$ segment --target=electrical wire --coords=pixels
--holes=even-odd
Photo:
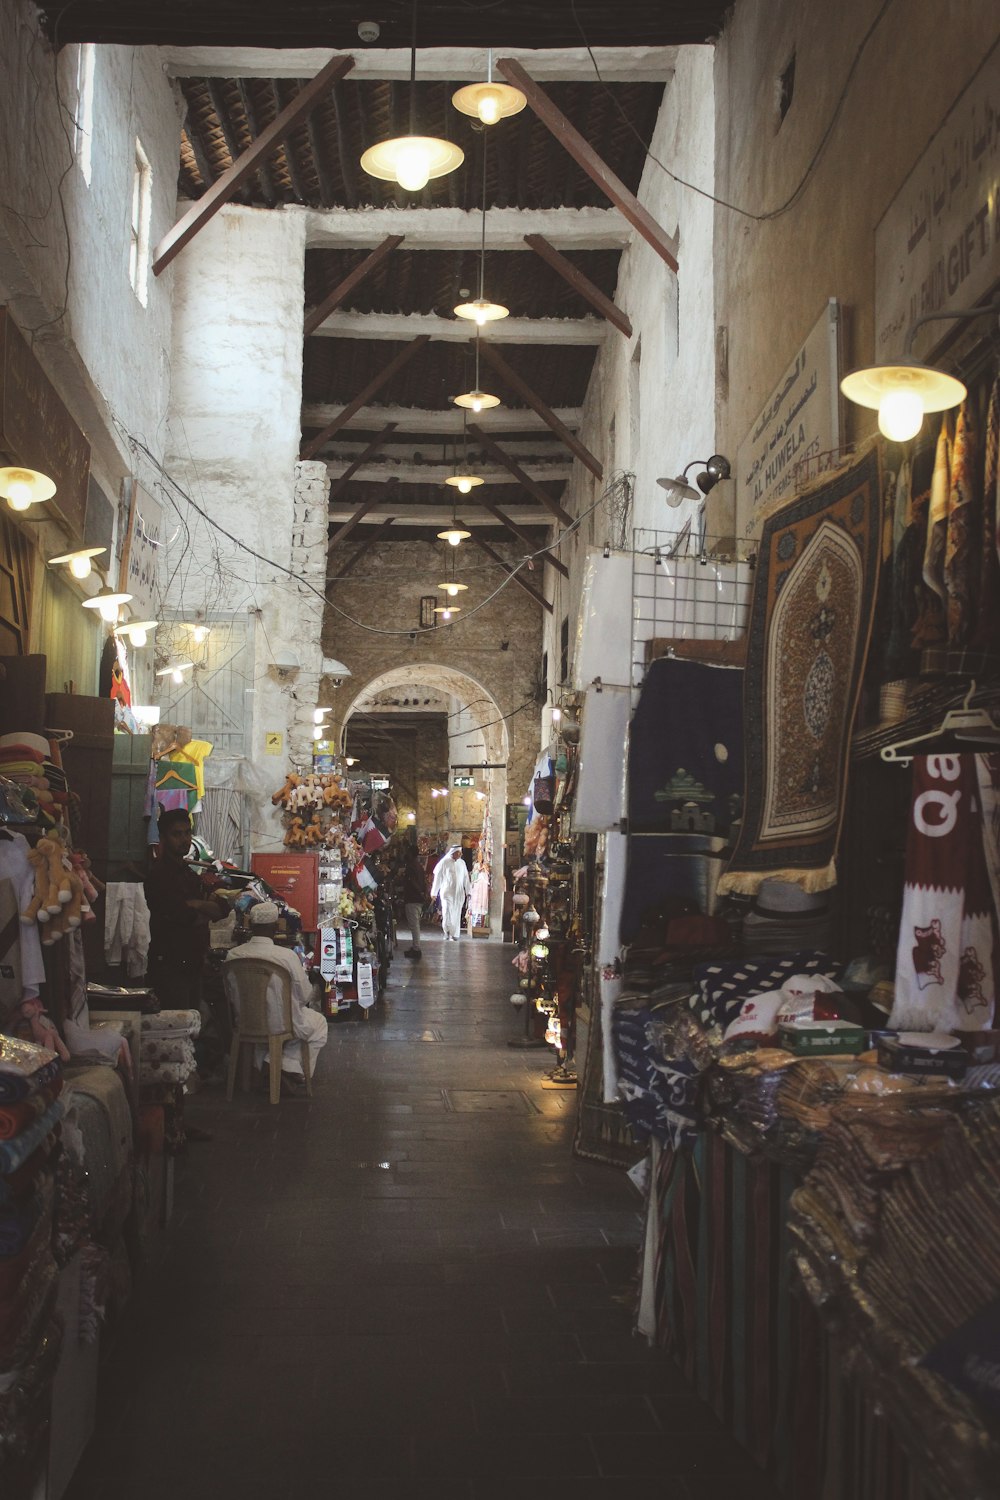
[[[817,147],[798,184],[785,202],[775,209],[761,213],[750,211],[717,196],[679,176],[655,155],[602,77],[600,69],[577,12],[577,0],[569,0],[574,20],[599,82],[630,131],[641,143],[647,157],[674,182],[719,206],[758,223],[768,222],[785,214],[795,205],[812,175],[829,141],[845,103],[853,77],[871,38],[894,0],[884,0],[857,48],[832,114]]]

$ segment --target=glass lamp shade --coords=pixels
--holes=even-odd
[[[435,615],[441,616],[443,620],[450,620],[454,614],[460,613],[460,606],[452,604],[444,606],[437,606],[434,611]]]
[[[467,494],[474,488],[483,485],[486,481],[480,476],[469,473],[459,473],[448,476],[445,480],[446,484],[458,489],[460,493]]]
[[[361,167],[366,173],[380,180],[395,182],[408,191],[420,191],[430,179],[444,176],[458,168],[464,160],[464,152],[455,144],[438,138],[409,135],[376,144],[365,151],[360,160]]]
[[[71,574],[81,580],[89,576],[92,570],[92,559],[106,551],[106,547],[91,547],[93,548],[78,549],[70,553],[47,559],[50,565],[66,564]]]
[[[913,361],[902,360],[893,364],[881,364],[852,372],[841,380],[841,390],[849,401],[879,412],[879,428],[890,440],[902,442],[916,435],[920,428],[924,414],[947,410],[959,405],[968,393],[965,385],[955,377]]]
[[[455,306],[453,310],[456,316],[474,322],[481,327],[490,322],[501,320],[509,316],[509,308],[485,298],[481,298],[473,301],[462,303]]]
[[[0,468],[0,494],[6,499],[10,509],[17,511],[27,510],[31,505],[51,498],[56,492],[56,485],[49,477],[38,471],[17,466]]]
[[[468,539],[472,535],[469,531],[457,526],[455,526],[437,534],[438,539],[447,541],[451,546],[456,547],[464,540]]]
[[[463,591],[467,591],[468,586],[462,583],[451,581],[447,581],[436,586],[450,597],[454,597]]]
[[[477,389],[452,398],[453,404],[476,413],[499,406],[500,398]]]
[[[105,622],[112,624],[116,623],[120,606],[129,603],[133,596],[128,593],[118,593],[105,584],[94,596],[82,601],[83,608],[97,609]]]
[[[657,483],[665,492],[666,504],[676,507],[686,500],[699,500],[703,498],[701,493],[686,481],[682,475],[673,478],[665,477],[657,479]]]
[[[522,922],[525,926],[533,928],[538,925],[540,919],[539,912],[530,904],[522,914]]]
[[[452,102],[455,108],[464,114],[478,119],[485,125],[494,124],[523,110],[527,102],[526,97],[519,89],[489,80],[465,86],[452,94]]]
[[[130,621],[126,624],[118,627],[118,633],[127,637],[131,645],[135,648],[142,648],[148,644],[148,632],[156,629],[158,623],[155,619],[145,621]]]

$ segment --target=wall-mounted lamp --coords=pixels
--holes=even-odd
[[[351,767],[358,763],[358,758],[351,756],[345,756],[345,765],[350,768]]]
[[[117,623],[120,606],[129,603],[133,596],[128,593],[118,592],[104,584],[95,595],[82,601],[82,607],[98,610],[102,618],[106,623],[113,624]]]
[[[107,549],[102,546],[74,550],[69,553],[48,559],[48,563],[53,566],[63,564],[67,565],[69,571],[73,577],[81,580],[89,576],[92,571],[92,559],[104,553]]]
[[[50,499],[56,492],[56,485],[49,477],[40,472],[18,466],[0,468],[0,495],[5,498],[10,509],[16,511],[25,511],[33,504]]]
[[[318,726],[323,724],[324,717],[333,711],[329,706],[322,707],[318,707],[313,710],[313,723]]]
[[[721,481],[731,477],[731,462],[721,454],[714,454],[707,461],[697,460],[689,462],[679,476],[658,478],[656,483],[665,490],[667,504],[676,507],[684,501],[698,500],[705,496]],[[687,482],[688,471],[699,464],[704,464],[704,471],[695,478],[697,489]]]
[[[897,363],[880,364],[851,372],[840,382],[841,392],[853,403],[878,412],[878,426],[883,435],[893,441],[903,442],[917,436],[925,414],[948,410],[960,404],[967,394],[967,387],[957,378],[911,358],[914,337],[918,329],[928,322],[943,320],[959,321],[1000,312],[999,303],[923,315],[912,323],[905,337],[903,358]]]
[[[351,677],[352,672],[344,663],[336,659],[324,657],[322,661],[322,673],[332,678],[334,687],[339,687],[345,678]]]
[[[274,657],[270,665],[277,679],[281,682],[286,682],[301,670],[301,662],[296,652],[289,648],[283,648],[275,652]]]

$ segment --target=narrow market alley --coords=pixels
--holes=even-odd
[[[386,996],[366,1023],[355,1015],[333,1022],[311,1100],[237,1094],[230,1105],[216,1083],[192,1099],[187,1118],[213,1135],[178,1161],[175,1213],[135,1294],[103,1368],[97,1431],[67,1495],[73,1500],[273,1500],[277,1496],[460,1500],[632,1500],[638,1482],[659,1500],[770,1500],[775,1493],[669,1363],[630,1331],[640,1200],[624,1173],[571,1155],[577,1095],[540,1087],[551,1054],[507,1047],[521,1026],[508,1002],[510,949],[463,939],[457,947],[428,936],[420,965],[395,960]]]

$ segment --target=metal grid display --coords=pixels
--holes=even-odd
[[[680,551],[676,532],[637,528],[633,534],[632,688],[640,688],[646,668],[646,643],[652,639],[733,641],[745,632],[748,617],[756,543],[748,540],[722,541],[707,536],[698,550]]]

